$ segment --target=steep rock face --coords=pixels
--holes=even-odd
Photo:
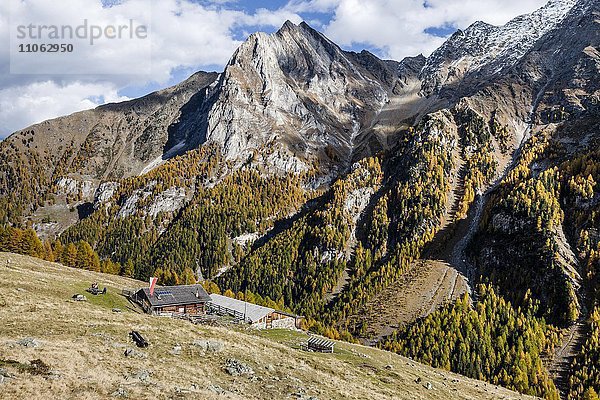
[[[494,120],[499,127],[508,129],[504,145],[510,150],[514,150],[525,141],[537,125],[565,121],[573,113],[573,119],[580,119],[585,111],[597,108],[598,90],[599,56],[598,3],[590,0],[566,1],[552,0],[542,8],[528,15],[520,16],[500,28],[478,22],[463,32],[458,32],[430,56],[420,74],[422,82],[421,95],[427,95],[432,101],[436,98],[446,101],[448,108],[457,103],[466,103],[477,112]],[[456,69],[459,64],[466,66],[461,70]]]
[[[174,129],[189,119],[190,104],[205,94],[205,90],[216,79],[217,73],[200,73],[195,74],[185,81],[175,86],[132,101],[107,105],[40,123],[15,133],[0,143],[0,200],[3,210],[0,214],[0,222],[20,223],[21,217],[29,215],[49,201],[67,213],[71,205],[86,201],[92,201],[95,190],[102,181],[128,178],[148,171],[157,165],[189,148],[187,143],[192,132]]]
[[[13,145],[25,152],[35,152],[39,155],[46,153],[51,157],[51,164],[62,171],[48,171],[67,174],[74,173],[94,179],[121,178],[139,174],[147,164],[157,157],[161,157],[168,151],[169,127],[180,118],[182,108],[194,94],[214,81],[217,74],[197,73],[185,81],[175,86],[132,101],[102,106],[95,109],[44,122],[15,133],[5,140],[3,146]]]
[[[422,81],[422,94],[429,95],[438,92],[445,86],[458,85],[466,76],[476,74],[479,79],[488,79],[514,65],[535,45],[536,41],[560,23],[577,0],[551,0],[548,4],[533,13],[517,17],[503,26],[498,27],[482,22],[476,22],[463,31],[459,30],[429,57],[421,75]]]
[[[566,16],[562,23],[542,38],[530,52],[523,59],[520,64],[529,71],[535,71],[534,64],[538,65],[537,69],[544,74],[539,77],[529,72],[530,80],[537,78],[538,85],[543,85],[534,105],[538,122],[543,124],[577,119],[587,112],[591,112],[598,109],[598,100],[600,96],[600,82],[597,78],[600,74],[600,5],[597,1],[581,0],[571,10]]]
[[[243,162],[265,147],[272,151],[259,154],[263,159],[259,161],[283,172],[296,172],[308,170],[315,161],[331,166],[339,164],[348,166],[352,156],[356,134],[374,112],[384,104],[398,80],[394,62],[384,62],[366,52],[359,54],[345,52],[322,35],[303,23],[297,26],[289,21],[272,36],[261,33],[254,34],[240,47],[230,61],[220,79],[218,93],[208,117],[206,141],[220,143],[226,158]]]

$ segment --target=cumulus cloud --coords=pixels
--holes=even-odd
[[[0,127],[23,127],[52,118],[95,107],[101,104],[128,100],[127,97],[119,96],[117,87],[111,84],[85,84],[76,82],[62,86],[51,81],[33,83],[23,87],[19,86],[4,89],[0,89]]]
[[[430,33],[429,28],[443,27],[464,28],[479,19],[494,24],[502,24],[519,14],[530,12],[544,4],[546,0],[392,0],[290,0],[277,9],[255,8],[250,0],[62,0],[58,2],[50,0],[2,0],[0,4],[0,137],[35,122],[99,105],[103,102],[120,100],[119,90],[131,85],[143,87],[164,86],[172,80],[175,71],[219,68],[224,65],[246,34],[258,29],[272,30],[280,26],[288,19],[296,23],[306,19],[343,47],[355,47],[367,46],[383,57],[397,59],[421,53],[427,55],[443,42],[444,38]],[[122,43],[111,51],[84,51],[67,61],[71,67],[118,67],[112,74],[65,75],[61,73],[29,75],[9,74],[9,40],[10,34],[9,7],[16,4],[25,19],[56,21],[67,24],[79,23],[84,18],[107,24],[114,23],[134,17],[150,24],[151,52],[147,60],[143,46],[133,43]],[[149,67],[145,73],[139,73],[140,67]]]

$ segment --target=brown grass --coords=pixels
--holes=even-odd
[[[409,271],[396,282],[379,293],[364,306],[354,318],[358,321],[364,321],[367,325],[366,339],[375,342],[388,335],[398,328],[430,314],[442,306],[456,301],[467,289],[466,281],[460,274],[446,263],[432,260],[419,260],[414,262]]]
[[[16,364],[5,362],[1,366],[14,376],[0,385],[0,399],[43,399],[109,399],[120,388],[126,391],[130,399],[193,399],[275,399],[296,398],[294,394],[300,392],[323,399],[449,399],[516,398],[520,396],[504,389],[425,366],[394,354],[363,346],[337,343],[335,355],[306,353],[297,349],[299,343],[306,338],[304,333],[280,330],[259,332],[251,330],[196,326],[184,321],[138,314],[123,308],[122,314],[110,311],[115,304],[127,304],[114,293],[125,287],[138,287],[144,283],[124,278],[77,270],[27,257],[4,253],[0,254],[0,360],[13,360]],[[73,302],[70,297],[93,281],[108,286],[113,298],[100,300],[88,295],[88,302]],[[136,351],[147,354],[145,358],[124,357],[125,348],[135,348],[127,335],[132,328],[139,331],[152,343],[148,349]],[[254,378],[229,376],[223,368],[227,358],[234,358],[251,366],[255,371]],[[225,346],[221,353],[203,354],[190,343],[198,339],[221,340]],[[32,360],[38,360],[51,369],[42,374],[31,374]],[[24,337],[32,337],[40,341],[40,347],[24,347],[15,343]],[[149,381],[142,381],[136,375],[142,370],[150,372]],[[170,352],[177,344],[183,348],[179,356]],[[428,391],[423,385],[430,381],[434,389]],[[223,390],[223,394],[216,394],[216,385]],[[11,260],[10,267],[6,266],[6,259]]]

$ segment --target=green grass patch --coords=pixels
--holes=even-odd
[[[299,348],[299,344],[308,340],[308,334],[302,332],[284,329],[268,329],[264,330],[256,331],[256,334],[261,337],[265,338],[278,343],[288,345],[294,348]],[[352,351],[352,346],[353,345],[336,341],[334,347],[334,356],[341,360],[350,362],[351,361],[364,360],[356,355],[356,353]],[[322,354],[326,357],[331,357],[331,354],[314,352],[313,354]]]
[[[83,294],[87,299],[88,303],[109,309],[118,308],[125,312],[129,311],[128,307],[132,307],[129,302],[121,293],[120,289],[107,286],[107,293],[95,295],[87,292],[86,289],[90,287],[90,283],[79,283],[74,285],[73,294]],[[105,286],[101,285],[99,286],[102,288]]]
[[[255,331],[256,335],[281,344],[285,344],[294,348],[299,348],[299,343],[304,342],[309,338],[306,333],[284,329],[266,329],[264,330],[259,330]]]

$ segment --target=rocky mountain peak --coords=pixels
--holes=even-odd
[[[292,21],[288,20],[287,19],[279,30],[279,32],[286,31],[286,30],[290,31],[294,30],[298,28],[298,25],[294,24]]]
[[[483,21],[476,21],[466,28],[463,32],[459,30],[462,35],[459,36],[485,35],[486,34],[495,27],[494,25],[487,23]]]
[[[286,34],[297,35],[303,36],[304,35],[314,35],[316,34],[320,36],[322,35],[305,22],[303,21],[298,24],[296,24],[288,19],[276,33],[277,34],[282,36]]]
[[[495,26],[482,22],[476,22],[463,31],[458,31],[430,56],[421,74],[422,84],[422,94],[427,96],[439,91],[443,87],[457,83],[469,74],[478,73],[488,78],[514,65],[527,51],[531,49],[540,38],[560,24],[570,10],[576,4],[578,0],[551,0],[543,7],[529,14],[518,16],[502,26]]]
[[[317,160],[333,165],[346,162],[351,157],[354,137],[366,115],[383,104],[395,79],[395,72],[391,73],[386,63],[376,57],[346,52],[305,23],[298,25],[288,21],[274,34],[257,33],[252,35],[238,49],[228,64],[222,77],[208,117],[206,140],[218,144],[228,159],[244,162],[258,152],[265,158],[257,161],[273,169],[287,172],[307,170],[309,164]]]

